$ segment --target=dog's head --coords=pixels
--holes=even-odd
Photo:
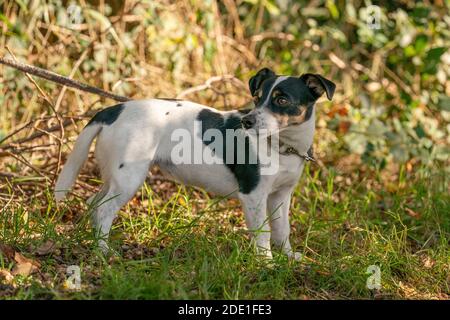
[[[334,83],[317,74],[304,74],[299,77],[281,76],[277,75],[270,69],[264,68],[249,80],[249,86],[256,108],[242,118],[242,124],[245,129],[254,129],[257,131],[264,129],[270,132],[276,132],[282,129],[290,126],[299,125],[309,120],[314,110],[314,105],[318,98],[325,92],[327,97],[331,101],[336,87]]]

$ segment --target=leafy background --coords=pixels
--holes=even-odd
[[[8,46],[18,58],[68,76],[79,60],[74,76],[78,79],[133,98],[156,97],[173,97],[188,87],[200,84],[215,75],[231,74],[245,82],[259,67],[270,66],[279,73],[294,75],[310,71],[323,74],[337,83],[338,87],[334,102],[323,102],[319,111],[319,125],[318,151],[328,159],[338,159],[341,155],[355,154],[368,166],[384,168],[388,162],[432,165],[448,164],[450,136],[450,67],[448,2],[437,1],[433,3],[404,1],[381,3],[381,29],[371,29],[367,23],[367,2],[359,1],[244,1],[235,2],[228,0],[218,3],[211,1],[168,1],[118,2],[113,5],[101,1],[81,2],[80,18],[75,18],[76,10],[67,10],[69,3],[62,1],[6,1],[2,6],[2,47]],[[9,68],[2,68],[2,123],[0,136],[4,136],[19,123],[32,118],[42,103],[23,75]],[[248,103],[248,93],[242,88],[230,93],[229,85],[222,89],[227,95],[220,96],[212,90],[185,97],[220,108],[236,108]],[[91,106],[96,98],[68,91],[61,105],[61,114],[78,114]],[[58,89],[51,83],[42,83],[43,87],[51,92]]]

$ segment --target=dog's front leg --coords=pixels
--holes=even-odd
[[[262,255],[269,259],[273,258],[270,246],[270,227],[267,215],[267,195],[263,195],[254,193],[248,194],[239,193],[239,198],[242,204],[247,227],[252,234],[257,247],[258,254]]]
[[[301,260],[301,253],[293,251],[289,239],[290,232],[289,215],[289,210],[292,190],[282,190],[268,195],[268,201],[267,208],[271,225],[272,235],[271,241],[277,246],[281,248],[283,252],[290,258],[297,260]]]

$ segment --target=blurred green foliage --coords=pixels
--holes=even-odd
[[[213,75],[232,74],[245,82],[261,66],[270,66],[279,73],[298,75],[305,72],[319,73],[333,80],[338,86],[334,100],[330,102],[321,101],[318,111],[318,151],[326,161],[334,161],[349,153],[357,155],[366,165],[382,169],[389,163],[423,164],[433,166],[440,162],[448,171],[450,148],[450,4],[449,0],[425,1],[379,1],[379,28],[371,28],[370,1],[345,1],[323,0],[314,1],[280,0],[135,1],[111,2],[98,0],[73,2],[58,0],[3,0],[0,5],[1,54],[6,55],[5,44],[21,59],[66,75],[70,74],[82,54],[88,52],[73,76],[78,79],[131,97],[174,96],[184,89],[201,84]],[[39,115],[45,109],[28,81],[16,71],[3,67],[0,74],[1,101],[4,106],[0,112],[1,136],[21,123]],[[225,98],[213,90],[197,93],[187,98],[223,108],[238,107],[250,102],[248,93],[223,83],[219,89],[227,93]],[[71,92],[66,95],[61,107],[62,113],[75,114],[96,105],[93,97],[84,97]],[[52,83],[42,83],[42,87],[56,96],[60,89]]]

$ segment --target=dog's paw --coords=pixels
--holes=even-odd
[[[259,250],[256,256],[259,261],[264,268],[273,269],[276,267],[276,263],[274,261],[272,253],[270,250],[265,250],[263,251]]]
[[[264,260],[270,261],[273,260],[273,256],[271,251],[267,250],[263,252],[259,251],[257,254],[258,257]]]
[[[98,242],[98,247],[103,254],[106,255],[110,254],[111,252],[111,250],[108,244],[105,240],[101,239]]]
[[[301,261],[302,257],[302,254],[299,252],[297,252],[291,251],[287,253],[288,258],[296,261]]]
[[[260,247],[258,247],[256,251],[257,257],[263,260],[268,261],[272,261],[273,259],[272,251],[269,249],[264,248]]]

